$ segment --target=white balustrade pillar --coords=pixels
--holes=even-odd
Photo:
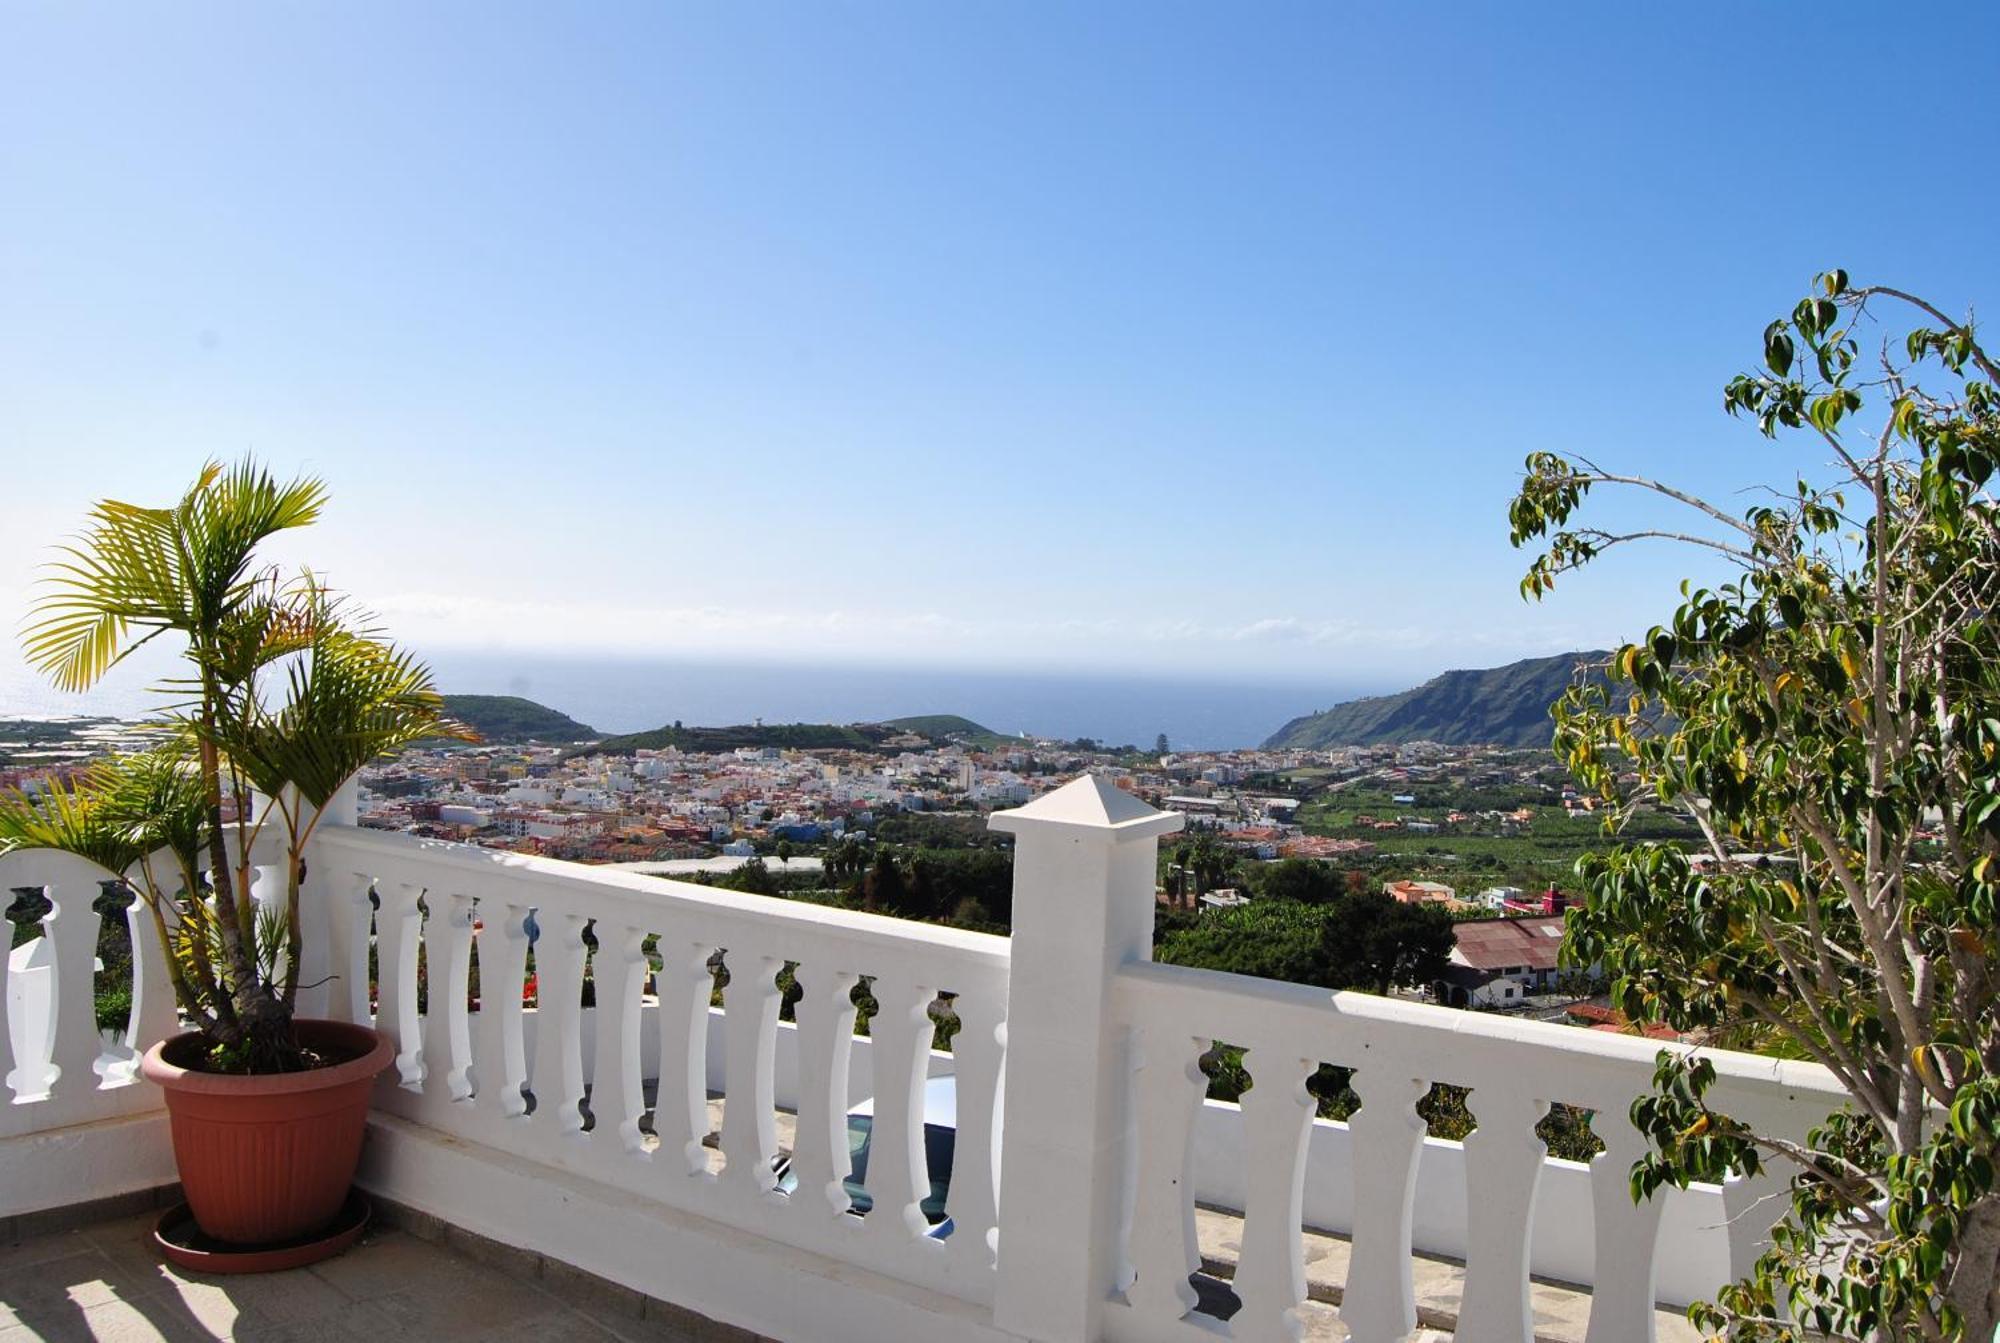
[[[1127,1270],[1119,1239],[1123,1190],[1133,1139],[1128,1043],[1112,1025],[1109,990],[1120,965],[1151,959],[1158,836],[1181,829],[1183,816],[1160,812],[1094,776],[1085,776],[1025,806],[992,816],[990,828],[1015,834],[1012,941],[1007,1016],[1007,1076],[1003,1111],[996,1325],[1041,1343],[1081,1343],[1098,1338],[1105,1302],[1126,1285]]]
[[[327,862],[315,863],[313,846],[308,845],[306,856],[307,875],[301,890],[302,953],[297,1004],[298,1016],[350,1019],[354,992],[344,977],[352,973],[347,957],[352,948],[354,919],[351,898],[351,874]],[[357,783],[352,779],[331,797],[317,820],[316,828],[357,825],[358,819]]]

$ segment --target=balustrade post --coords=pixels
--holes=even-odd
[[[348,874],[326,863],[315,863],[313,851],[309,845],[300,904],[302,949],[297,1005],[298,1016],[351,1019],[354,996],[344,977],[351,973],[353,917]],[[319,815],[315,828],[358,824],[358,784],[352,778],[333,795]]]
[[[1000,1173],[998,1269],[994,1320],[1001,1329],[1044,1343],[1082,1343],[1099,1338],[1104,1304],[1130,1280],[1121,1238],[1122,1185],[1134,1142],[1129,1043],[1112,1024],[1111,988],[1119,966],[1151,958],[1158,836],[1181,829],[1185,817],[1158,811],[1094,776],[1085,776],[1025,806],[992,816],[990,828],[1015,834],[1012,938],[1007,1016],[1007,1056]]]

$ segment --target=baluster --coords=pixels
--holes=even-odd
[[[134,1009],[127,1042],[141,1057],[153,1044],[180,1032],[178,1005],[159,933],[160,922],[172,930],[179,922],[176,898],[185,882],[178,864],[162,851],[144,860],[152,880],[148,889],[143,876],[135,872],[133,881],[134,899],[126,913],[133,951]],[[156,921],[152,903],[157,897],[160,918]]]
[[[930,1190],[923,1141],[924,1095],[932,1027],[927,1010],[936,993],[933,987],[877,978],[872,989],[879,1008],[871,1023],[875,1104],[865,1185],[873,1205],[863,1222],[871,1233],[895,1242],[921,1237],[929,1227],[919,1202]]]
[[[1756,1260],[1770,1247],[1772,1226],[1789,1210],[1789,1178],[1786,1169],[1768,1163],[1763,1165],[1755,1176],[1731,1175],[1722,1184],[1722,1197],[1730,1262],[1729,1271],[1732,1281],[1751,1276]]]
[[[1417,1324],[1411,1253],[1412,1216],[1418,1160],[1427,1126],[1413,1108],[1428,1088],[1422,1080],[1409,1077],[1387,1058],[1379,1058],[1355,1071],[1353,1084],[1362,1106],[1350,1122],[1354,1168],[1353,1241],[1340,1315],[1355,1343],[1392,1343],[1405,1337]]]
[[[1651,1343],[1655,1336],[1654,1298],[1655,1248],[1664,1200],[1658,1196],[1634,1205],[1629,1184],[1630,1169],[1649,1147],[1646,1140],[1621,1112],[1598,1110],[1591,1125],[1606,1147],[1590,1164],[1594,1221],[1595,1265],[1586,1343]]]
[[[1193,1198],[1193,1131],[1206,1096],[1207,1079],[1199,1063],[1212,1041],[1146,1027],[1139,1034],[1140,1064],[1134,1077],[1136,1110],[1140,1118],[1138,1177],[1130,1256],[1137,1275],[1126,1297],[1142,1316],[1154,1320],[1176,1320],[1193,1310],[1199,1300],[1188,1278],[1201,1267]]]
[[[657,977],[660,1022],[658,1082],[654,1110],[654,1128],[662,1152],[680,1151],[680,1168],[686,1175],[706,1177],[708,1168],[703,1143],[708,1131],[706,1072],[708,1021],[713,979],[707,963],[714,949],[709,943],[680,940],[663,933],[657,948],[664,964]]]
[[[803,965],[795,972],[806,991],[797,1008],[800,1087],[793,1165],[797,1177],[796,1196],[808,1217],[816,1220],[845,1213],[850,1203],[842,1183],[849,1172],[846,1117],[850,1057],[856,1011],[851,995],[859,975],[849,971],[816,969]]]
[[[758,1195],[775,1188],[777,1147],[773,1092],[775,1036],[782,994],[774,981],[782,960],[740,949],[728,953],[730,980],[724,991],[726,1069],[724,1110],[720,1140],[725,1162],[723,1180],[739,1189]]]
[[[480,1010],[474,1032],[473,1088],[476,1100],[486,1112],[504,1119],[519,1117],[527,1111],[523,1088],[526,1082],[523,999],[528,938],[525,927],[526,908],[484,898],[476,905],[483,926],[479,934],[481,981]]]
[[[600,1150],[643,1155],[644,1147],[639,1123],[645,1111],[640,1061],[640,1031],[645,962],[642,946],[645,934],[640,929],[598,921],[596,932],[598,944],[593,962],[596,999],[595,1039],[591,1106]]]
[[[337,878],[329,875],[329,972],[337,978],[329,985],[328,1008],[330,1018],[366,1025],[374,1021],[375,1008],[371,998],[369,962],[371,927],[376,913],[370,899],[376,885],[373,876],[362,872],[351,872]]]
[[[45,891],[53,906],[43,925],[53,952],[53,1000],[54,1026],[49,1087],[61,1086],[72,1096],[81,1088],[97,1086],[94,1069],[102,1049],[95,1021],[95,957],[101,918],[93,904],[102,888],[89,876],[76,876],[50,884]]]
[[[1316,1067],[1316,1061],[1279,1051],[1252,1048],[1245,1055],[1245,1067],[1254,1080],[1240,1107],[1245,1127],[1246,1207],[1239,1266],[1233,1285],[1243,1305],[1231,1322],[1233,1337],[1298,1341],[1304,1328],[1298,1309],[1307,1294],[1301,1230],[1305,1163],[1315,1101],[1304,1084]]]
[[[468,1074],[471,1058],[467,999],[472,939],[472,898],[459,894],[443,896],[433,892],[428,901],[432,908],[424,929],[427,952],[428,995],[424,1026],[424,1054],[426,1077],[441,1079],[443,1095],[454,1102],[469,1099],[473,1091]]]
[[[538,985],[535,1056],[531,1088],[535,1097],[534,1121],[546,1131],[563,1137],[580,1133],[582,1124],[581,1103],[584,1087],[581,1052],[581,997],[585,950],[581,937],[586,920],[582,916],[537,910],[536,915],[540,936],[534,947]]]
[[[1465,1288],[1459,1315],[1458,1343],[1533,1343],[1534,1332],[1529,1279],[1535,1201],[1547,1147],[1534,1129],[1550,1106],[1519,1084],[1481,1084],[1470,1092],[1467,1104],[1478,1126],[1464,1141],[1468,1215]]]
[[[377,1029],[387,1036],[396,1050],[395,1062],[399,1086],[421,1091],[424,1074],[417,997],[418,953],[422,914],[417,905],[423,889],[413,882],[384,882],[376,888],[382,905],[377,913]]]
[[[955,1229],[946,1245],[949,1252],[972,1268],[990,1272],[995,1264],[998,1174],[995,1135],[999,1088],[1004,1060],[1001,1031],[1005,1007],[1001,996],[959,994],[954,1005],[961,1024],[953,1043],[957,1123],[948,1207]]]
[[[4,915],[4,909],[14,898],[12,889],[0,883],[0,936],[0,969],[0,1108],[9,1105],[18,1080],[21,1092],[30,1091],[25,1079],[16,1079],[14,1075],[17,1065],[12,1039],[14,1028],[10,985],[11,957],[8,953],[12,946],[16,925]],[[0,855],[0,870],[5,870],[4,855]]]

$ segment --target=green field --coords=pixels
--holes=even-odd
[[[1302,791],[1313,791],[1297,815],[1308,834],[1363,840],[1377,846],[1373,867],[1385,878],[1426,875],[1450,882],[1459,874],[1468,874],[1482,886],[1509,884],[1530,888],[1567,880],[1578,856],[1625,839],[1693,839],[1695,830],[1679,817],[1647,811],[1632,818],[1617,838],[1606,837],[1599,816],[1565,816],[1558,795],[1531,784],[1474,789],[1413,785],[1414,803],[1394,803],[1394,789],[1370,783],[1318,792],[1318,780],[1299,779]],[[1523,806],[1533,808],[1533,819],[1514,833],[1504,833],[1499,822],[1483,818],[1457,824],[1445,821],[1449,812],[1510,811]],[[1413,818],[1438,823],[1435,833],[1375,829],[1359,824],[1363,816],[1379,820]]]

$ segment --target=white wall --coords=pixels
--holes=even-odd
[[[0,1138],[0,1217],[83,1204],[172,1184],[178,1179],[166,1114],[159,1110],[149,1114],[110,1119]]]

